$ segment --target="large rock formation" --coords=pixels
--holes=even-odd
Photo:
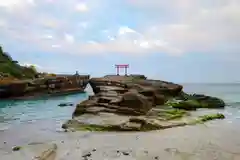
[[[13,80],[9,81],[1,80],[0,78],[0,99],[26,99],[39,97],[44,96],[55,96],[74,93],[78,93],[83,92],[87,85],[90,77],[89,75],[56,75],[54,76],[47,76],[33,79],[23,80]]]
[[[67,129],[71,128],[78,129],[98,130],[119,131],[131,130],[135,131],[140,130],[147,130],[160,129],[186,125],[188,123],[184,121],[172,121],[173,119],[180,118],[185,115],[188,115],[187,111],[179,110],[180,109],[191,110],[199,108],[215,108],[224,106],[224,102],[218,98],[201,95],[188,95],[182,91],[183,86],[169,82],[157,80],[152,80],[146,79],[146,77],[142,75],[133,75],[131,76],[107,76],[100,78],[92,78],[89,82],[95,95],[77,105],[73,115],[73,119],[64,124],[62,128]]]

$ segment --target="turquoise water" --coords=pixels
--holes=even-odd
[[[73,112],[76,104],[88,98],[88,94],[86,93],[84,94],[77,94],[58,97],[51,98],[47,99],[40,99],[21,101],[0,101],[0,139],[6,140],[7,138],[9,144],[14,144],[17,142],[22,143],[31,142],[32,139],[41,141],[47,139],[51,139],[51,137],[56,137],[60,134],[63,133],[61,127],[62,123],[71,118]],[[219,97],[225,100],[228,106],[223,110],[217,110],[217,112],[222,112],[227,116],[223,123],[228,123],[227,127],[236,128],[236,126],[240,126],[240,84],[184,84],[184,91],[191,93],[201,93]],[[58,105],[65,102],[69,102],[74,103],[74,106],[70,106],[60,107]],[[202,113],[211,112],[216,112],[216,110],[203,110]],[[216,122],[216,125],[223,125],[219,122]]]
[[[54,97],[46,99],[23,100],[7,101],[0,101],[0,130],[4,130],[9,129],[12,127],[18,126],[22,124],[26,124],[39,122],[43,121],[47,122],[48,120],[50,123],[55,122],[57,125],[65,120],[70,119],[73,112],[77,103],[88,98],[88,96],[85,92],[80,94],[75,94],[66,96]],[[61,103],[67,103],[65,102],[70,102],[74,104],[73,106],[65,106],[63,107],[57,106]]]
[[[75,105],[81,101],[88,98],[88,93],[82,94],[76,94],[64,96],[57,97],[53,97],[48,99],[23,100],[13,101],[0,101],[0,130],[4,130],[19,126],[25,124],[41,124],[40,127],[44,129],[44,127],[49,128],[51,123],[51,129],[54,130],[59,129],[60,124],[66,120],[71,118],[72,113],[75,109]],[[229,119],[235,120],[239,119],[240,115],[240,84],[184,84],[184,91],[191,93],[201,93],[219,97],[225,100],[228,106],[226,108],[223,112],[226,114]],[[58,105],[65,102],[70,102],[75,104],[72,106],[59,107]],[[52,127],[52,125],[56,125],[56,127]]]

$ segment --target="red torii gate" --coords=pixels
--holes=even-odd
[[[127,69],[129,68],[129,64],[117,64],[116,63],[115,68],[117,68],[117,75],[119,75],[119,69],[121,68],[125,68],[125,74],[127,77]]]

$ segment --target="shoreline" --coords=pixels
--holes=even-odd
[[[0,132],[0,156],[5,160],[10,160],[14,159],[23,160],[32,160],[32,155],[39,155],[40,151],[44,150],[56,143],[57,147],[56,157],[54,160],[84,159],[82,156],[91,152],[91,156],[88,160],[122,159],[131,160],[152,160],[156,157],[166,160],[200,160],[198,159],[211,160],[215,156],[217,156],[218,160],[238,160],[240,153],[240,137],[238,136],[240,133],[240,129],[236,127],[240,123],[240,119],[227,113],[228,107],[223,113],[227,115],[225,120],[216,120],[208,122],[204,124],[199,124],[192,126],[179,127],[163,130],[144,132],[89,132],[85,131],[69,132],[64,132],[61,128],[61,124],[66,120],[43,120],[21,124],[2,132]],[[22,148],[18,151],[12,151],[13,146],[19,146]],[[199,113],[199,114],[205,114],[204,111]],[[92,150],[97,150],[93,152]]]
[[[63,132],[50,134],[45,132],[39,133],[31,133],[31,135],[21,136],[26,138],[22,144],[22,148],[20,151],[12,152],[12,147],[21,144],[11,144],[11,142],[6,140],[6,138],[11,139],[12,135],[8,135],[2,140],[3,136],[0,136],[2,142],[7,141],[6,144],[0,144],[0,155],[6,160],[14,159],[18,156],[18,160],[29,160],[25,158],[34,153],[30,153],[29,148],[34,148],[34,145],[57,144],[57,155],[56,160],[81,159],[83,155],[91,151],[95,149],[94,153],[91,152],[91,160],[103,160],[107,158],[112,159],[135,159],[150,160],[157,156],[161,159],[163,158],[167,160],[177,160],[181,159],[185,160],[184,157],[192,160],[199,159],[212,160],[214,156],[220,160],[235,160],[240,157],[240,136],[232,136],[232,134],[236,135],[240,135],[240,130],[235,127],[239,122],[239,120],[229,124],[227,120],[221,121],[212,121],[204,125],[202,124],[194,126],[189,126],[173,128],[164,130],[145,132],[139,132],[131,133],[127,132],[121,133],[97,132],[73,132],[67,133]],[[32,140],[26,140],[32,136]],[[36,137],[41,134],[43,137]],[[33,144],[28,147],[27,144]],[[128,155],[124,155],[125,151]]]

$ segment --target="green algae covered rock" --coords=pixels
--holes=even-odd
[[[214,120],[219,119],[225,119],[225,116],[223,114],[219,113],[214,113],[216,114],[212,114],[200,116],[195,120],[190,122],[189,124],[191,125],[192,123],[192,125],[196,124],[205,123],[205,122]]]
[[[166,103],[168,105],[173,107],[174,108],[188,110],[195,110],[199,108],[224,108],[225,106],[225,105],[224,101],[218,98],[209,96],[201,95],[199,95],[195,94],[186,96],[186,93],[184,96],[184,100],[171,100]]]
[[[114,132],[135,131],[141,131],[143,132],[155,130],[159,130],[171,128],[184,126],[188,125],[192,125],[201,124],[210,121],[218,119],[224,119],[225,117],[224,115],[220,113],[215,113],[217,114],[212,114],[201,116],[198,117],[193,120],[189,120],[188,122],[180,120],[180,119],[176,121],[176,117],[174,119],[175,121],[171,121],[171,119],[167,120],[160,120],[156,118],[153,118],[141,116],[131,117],[127,120],[124,122],[117,124],[111,123],[113,124],[104,124],[100,123],[96,124],[85,123],[77,120],[70,120],[66,122],[66,123],[62,125],[62,128],[68,131],[89,131],[94,132],[92,131],[99,132]],[[177,111],[169,111],[169,114],[178,115],[176,114],[183,115],[188,113],[180,110],[175,110]]]
[[[185,100],[187,101],[174,102],[170,102],[166,104],[173,107],[173,108],[187,110],[196,110],[198,108],[203,108],[202,105],[202,104],[195,100]]]
[[[179,119],[185,116],[188,116],[189,114],[187,111],[178,109],[164,109],[166,110],[162,110],[159,112],[158,113],[159,118],[163,120],[170,120]]]

